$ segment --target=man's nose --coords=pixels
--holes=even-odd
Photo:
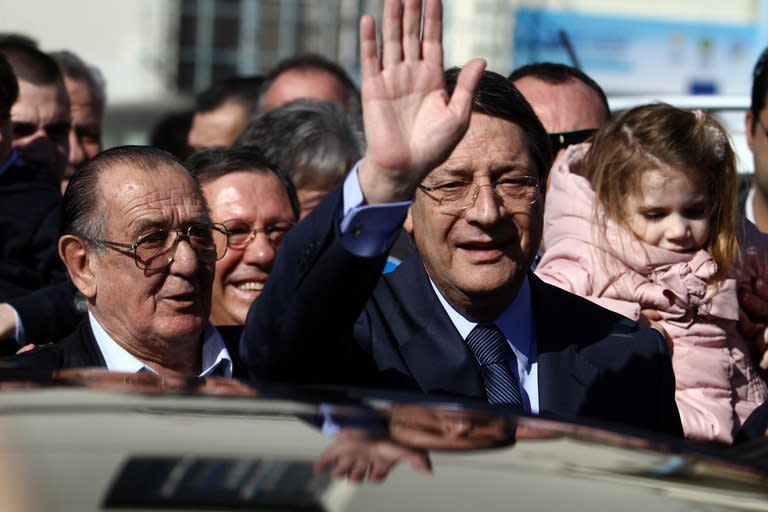
[[[244,249],[243,260],[246,263],[260,266],[266,270],[270,270],[275,258],[276,249],[265,233],[260,231],[256,233],[252,240]]]
[[[200,263],[199,256],[187,239],[180,237],[177,241],[170,267],[171,272],[182,275],[190,275],[197,271]]]
[[[56,148],[54,143],[43,130],[38,130],[27,143],[20,148],[21,153],[25,159],[31,162],[51,168],[55,165],[56,159]]]
[[[70,130],[69,135],[69,150],[68,163],[76,168],[84,162],[85,158],[85,152],[81,144],[76,135],[74,130]]]
[[[477,185],[473,194],[474,198],[465,213],[465,217],[468,222],[474,222],[487,225],[495,223],[499,219],[501,205],[500,200],[495,191],[491,182]]]

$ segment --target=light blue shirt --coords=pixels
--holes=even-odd
[[[342,245],[355,256],[370,257],[383,253],[398,233],[411,201],[399,202],[380,205],[363,205],[364,199],[357,175],[358,165],[355,166],[345,179],[343,186],[343,216],[340,227]],[[523,405],[524,409],[535,414],[539,413],[539,403],[537,350],[529,280],[526,276],[515,299],[494,322],[504,334],[517,359],[517,367],[512,369],[518,377],[523,397]],[[470,321],[453,308],[445,299],[430,278],[431,284],[441,304],[464,341],[477,323]]]
[[[112,339],[89,311],[88,315],[90,324],[96,341],[105,361],[107,369],[113,371],[130,372],[149,371],[153,373],[157,372],[132,355],[124,348]],[[208,322],[203,333],[202,358],[202,371],[198,376],[205,377],[214,374],[225,377],[231,378],[233,373],[233,365],[232,360],[220,335],[211,324]]]

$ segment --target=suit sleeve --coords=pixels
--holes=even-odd
[[[366,373],[374,365],[365,348],[357,343],[353,335],[353,328],[381,276],[387,253],[371,257],[355,256],[343,246],[338,226],[341,206],[341,185],[331,192],[315,210],[292,229],[281,244],[273,269],[262,293],[249,310],[240,346],[241,356],[253,377],[269,378],[296,383],[316,382],[333,383],[342,374],[353,372]]]
[[[76,288],[67,280],[40,289],[20,297],[13,298],[7,301],[16,311],[21,321],[27,341],[38,345],[59,340],[73,331],[84,315],[76,309],[75,304]]]

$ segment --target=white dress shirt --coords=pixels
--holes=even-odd
[[[89,320],[94,336],[108,369],[112,371],[130,372],[149,371],[153,373],[157,372],[132,355],[124,348],[112,339],[89,310],[88,314]],[[204,377],[214,375],[231,378],[233,374],[233,365],[232,360],[220,335],[211,324],[208,322],[203,333],[202,358],[202,371],[199,376]]]

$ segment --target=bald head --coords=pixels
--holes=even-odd
[[[530,104],[546,129],[550,133],[566,132],[589,129],[598,128],[609,119],[609,115],[600,96],[589,86],[575,77],[559,83],[551,83],[533,76],[525,76],[513,82],[518,89]]]

